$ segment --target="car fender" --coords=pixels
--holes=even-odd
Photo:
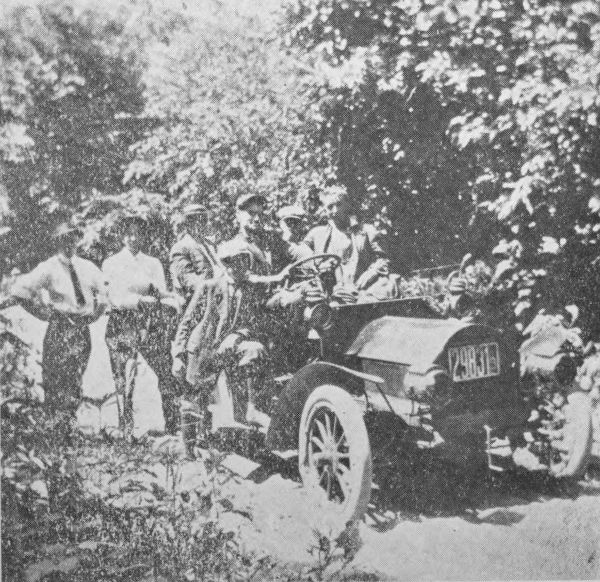
[[[300,369],[289,381],[281,393],[274,411],[267,434],[266,446],[273,451],[286,451],[297,448],[298,442],[298,433],[302,412],[307,399],[313,390],[318,386],[325,384],[334,384],[357,396],[364,394],[365,390],[365,380],[377,383],[383,383],[382,378],[328,362],[313,362]]]

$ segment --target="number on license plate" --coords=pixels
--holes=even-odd
[[[452,375],[454,381],[462,381],[483,378],[499,375],[500,371],[499,352],[498,343],[485,343],[485,344],[461,346],[453,347],[449,348],[449,364]]]

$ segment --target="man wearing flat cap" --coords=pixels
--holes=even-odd
[[[210,383],[205,381],[210,372],[206,370],[206,355],[211,351],[214,333],[219,326],[219,308],[225,301],[230,279],[217,256],[215,243],[216,231],[209,209],[200,204],[187,204],[176,218],[178,239],[170,251],[170,270],[174,288],[179,295],[184,307],[171,349],[173,359],[172,374],[184,384],[184,389],[180,403],[181,421],[184,442],[188,457],[194,457],[193,447],[199,435],[205,432],[208,424],[207,418],[208,394]]]
[[[279,272],[289,265],[301,260],[309,257],[313,254],[312,251],[303,241],[305,234],[306,211],[300,205],[289,205],[281,208],[277,213],[281,235],[274,242],[272,252],[272,263],[274,272]]]
[[[265,307],[267,296],[267,285],[283,281],[285,270],[272,275],[272,259],[264,244],[264,230],[263,225],[266,202],[266,198],[259,194],[243,194],[236,199],[236,219],[238,226],[238,233],[231,239],[219,245],[218,252],[219,258],[225,263],[238,291],[241,296],[235,327],[222,343],[220,350],[230,357],[230,371],[236,378],[237,398],[246,400],[245,421],[265,426],[268,422],[268,417],[256,408],[256,377],[261,375],[265,357],[270,322],[268,313]]]
[[[43,344],[42,373],[45,402],[49,408],[57,412],[63,411],[73,415],[80,401],[82,377],[88,362],[91,348],[89,325],[103,313],[107,304],[105,280],[101,271],[91,262],[76,255],[76,249],[82,233],[69,222],[62,222],[54,231],[52,237],[57,252],[30,272],[18,278],[11,290],[11,295],[22,303],[37,316],[47,320],[48,324]]]
[[[448,282],[447,293],[441,306],[441,313],[444,317],[448,317],[466,320],[472,320],[477,314],[476,306],[473,297],[469,294],[467,281],[462,275],[451,275]]]
[[[123,395],[122,428],[129,432],[133,423],[132,394],[126,391],[126,362],[138,351],[157,375],[162,401],[166,430],[172,433],[177,429],[176,411],[174,402],[176,389],[170,370],[168,322],[173,321],[179,305],[178,299],[167,288],[164,270],[160,260],[142,252],[148,223],[140,216],[130,215],[121,217],[119,224],[123,247],[120,251],[105,260],[102,268],[108,284],[111,311],[106,331],[106,340],[111,358],[111,363],[118,393]]]
[[[183,313],[172,345],[173,367],[173,375],[183,378],[185,374],[187,356],[186,347],[191,330],[201,317],[203,310],[202,302],[188,311],[189,304],[195,292],[199,293],[217,287],[221,279],[226,276],[218,264],[217,253],[215,242],[216,232],[214,224],[210,219],[210,211],[202,204],[189,204],[182,209],[177,221],[178,239],[171,249],[169,255],[171,276],[175,290],[179,295],[183,304]]]

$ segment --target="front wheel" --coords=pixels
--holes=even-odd
[[[362,413],[357,404],[346,391],[336,385],[323,385],[316,388],[307,399],[302,413],[299,431],[299,471],[304,485],[312,492],[316,494],[322,512],[323,523],[327,523],[334,528],[345,527],[347,522],[361,519],[365,512],[370,498],[372,479],[372,461],[370,444]]]

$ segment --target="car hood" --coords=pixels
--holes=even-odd
[[[455,319],[428,319],[385,316],[366,324],[345,354],[409,366],[412,372],[425,373],[431,368],[445,349],[449,341],[460,331],[462,338],[466,335],[475,337],[488,336],[495,331],[485,326],[465,322]]]

